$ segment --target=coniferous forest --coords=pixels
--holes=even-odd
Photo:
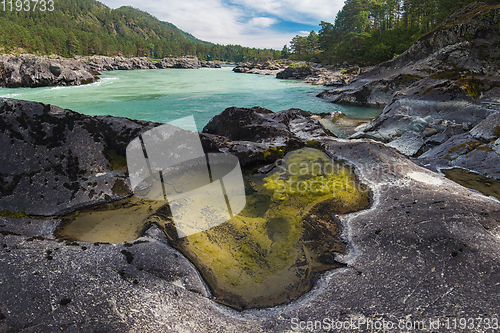
[[[151,58],[161,58],[169,56],[196,55],[202,60],[243,61],[252,58],[280,58],[280,52],[275,50],[250,48],[237,45],[221,45],[202,41],[176,27],[170,23],[160,21],[148,13],[126,6],[115,9],[111,9],[98,1],[92,0],[58,0],[49,4],[46,0],[44,11],[40,5],[33,11],[34,0],[29,11],[25,10],[23,1],[4,0],[0,5],[0,22],[0,51],[9,52],[20,48],[30,53],[41,54],[56,54],[68,57],[75,55],[88,55],[99,54],[103,55],[144,56]]]
[[[20,48],[26,52],[38,54],[56,54],[68,57],[75,55],[103,55],[144,56],[157,59],[169,56],[195,55],[202,60],[217,60],[238,62],[266,58],[286,58],[331,64],[340,64],[346,62],[350,64],[369,65],[389,60],[403,52],[419,38],[440,26],[454,12],[476,0],[346,0],[343,7],[331,22],[322,21],[317,32],[313,31],[307,36],[295,36],[290,42],[290,47],[285,45],[282,50],[249,48],[238,45],[223,45],[202,41],[167,22],[163,22],[147,13],[128,6],[112,9],[96,0],[58,0],[52,3],[53,10],[49,11],[48,0],[46,10],[35,10],[25,11],[22,6],[26,1],[17,0],[2,0],[0,6],[0,43],[0,52],[6,53]],[[498,3],[500,0],[483,0],[489,3]]]
[[[285,46],[282,53],[298,60],[320,61],[326,63],[374,64],[389,60],[402,53],[412,45],[416,40],[444,23],[453,12],[477,0],[346,0],[344,6],[332,22],[321,21],[319,33],[312,31],[309,36],[295,36],[290,43],[290,49]],[[498,0],[482,0],[488,3],[498,3]]]

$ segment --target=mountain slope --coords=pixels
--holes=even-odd
[[[215,45],[200,40],[190,34],[179,29],[173,24],[159,20],[150,14],[134,8],[126,6],[115,9],[111,9],[98,1],[92,0],[59,0],[54,2],[53,11],[41,11],[39,6],[36,10],[24,11],[16,11],[15,1],[11,12],[8,2],[5,11],[0,10],[0,52],[7,52],[20,48],[30,53],[45,54],[56,54],[64,56],[101,54],[102,55],[146,56],[153,58],[161,58],[171,55],[191,54],[196,55],[203,60],[208,58],[213,59],[240,61],[247,56],[258,57],[273,57],[276,53],[272,50],[258,50],[240,47],[234,53],[234,46]]]
[[[0,13],[0,45],[9,48],[20,47],[29,52],[45,54],[55,53],[65,56],[77,54],[85,55],[96,54],[108,54],[141,55],[161,57],[173,53],[188,53],[194,49],[191,44],[195,42],[187,38],[183,32],[172,25],[166,25],[147,13],[130,7],[123,7],[113,10],[99,2],[91,0],[60,0],[55,3],[53,12],[34,10],[27,12],[23,11],[9,10]]]

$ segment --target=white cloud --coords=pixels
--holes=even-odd
[[[248,22],[250,26],[261,27],[269,27],[274,24],[278,22],[278,20],[274,18],[262,17],[254,17]]]
[[[277,28],[282,21],[311,24],[317,26],[321,20],[333,21],[337,12],[343,4],[343,0],[180,0],[101,0],[112,8],[128,5],[148,12],[163,21],[171,22],[181,29],[200,39],[221,44],[237,44],[252,47],[281,49],[283,45],[289,42],[293,36],[300,33],[304,28],[303,26],[294,32],[286,31],[281,31]],[[223,1],[232,1],[229,3]]]
[[[313,24],[319,24],[320,20],[333,22],[338,11],[342,8],[344,1],[342,0],[231,0],[232,3],[239,4],[246,8],[251,8],[258,11],[268,13],[281,19],[288,20],[300,23]]]

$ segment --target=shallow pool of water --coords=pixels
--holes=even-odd
[[[253,169],[244,171],[246,205],[243,211],[229,220],[205,231],[179,238],[168,204],[164,201],[144,201],[132,198],[68,216],[58,232],[58,237],[93,242],[122,242],[137,239],[149,224],[155,223],[163,228],[171,244],[186,256],[199,270],[215,296],[214,300],[237,309],[257,308],[273,306],[296,298],[311,289],[316,273],[343,266],[335,260],[335,253],[343,253],[343,243],[340,237],[340,227],[334,214],[344,214],[367,208],[371,199],[366,188],[358,183],[352,169],[335,161],[319,150],[305,148],[288,153],[270,173],[262,174]],[[183,179],[181,175],[172,179]],[[207,212],[211,211],[210,207],[206,207]]]
[[[486,177],[481,175],[464,169],[458,168],[454,168],[452,169],[442,169],[441,172],[449,179],[454,181],[463,186],[480,192],[487,196],[491,196],[496,198],[500,200],[500,183],[494,179]]]

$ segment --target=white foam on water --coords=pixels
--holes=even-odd
[[[119,80],[119,78],[117,77],[104,77],[106,78],[101,78],[97,81],[93,83],[89,84],[92,86],[99,86],[103,84],[110,84],[113,82],[111,81]]]
[[[17,96],[22,95],[18,93],[9,93],[11,94],[0,95],[1,96],[5,98],[15,98]]]

